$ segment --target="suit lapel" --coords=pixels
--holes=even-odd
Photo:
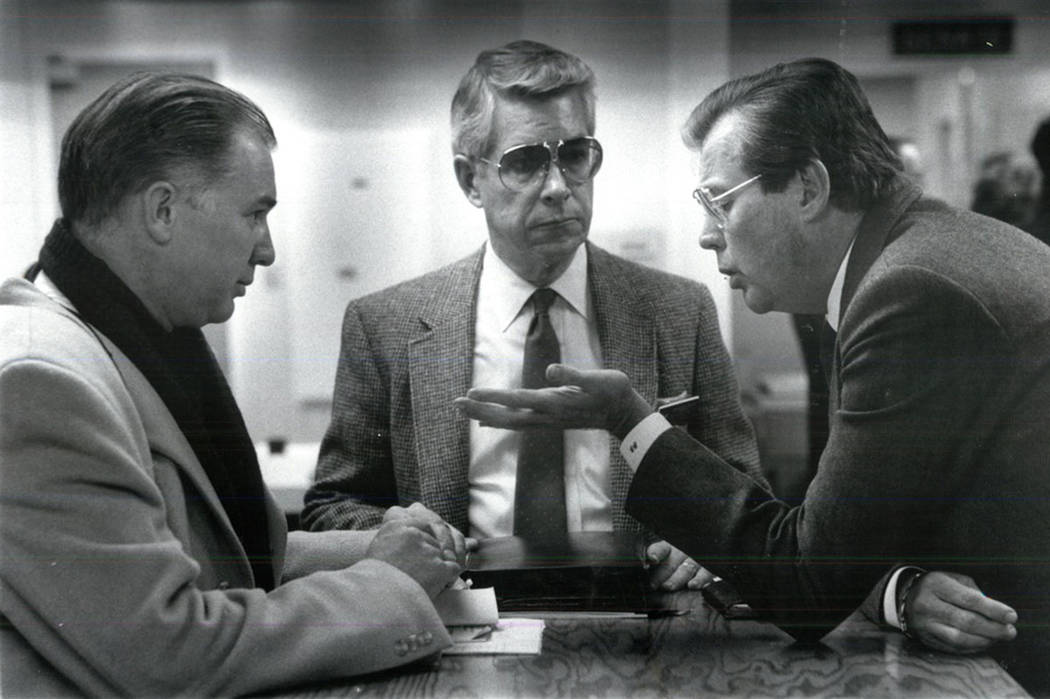
[[[209,478],[170,412],[146,378],[114,343],[81,319],[67,298],[46,278],[39,280],[48,293],[44,293],[34,285],[24,281],[16,299],[20,304],[44,307],[67,317],[95,336],[110,355],[137,409],[151,450],[168,458],[187,475],[212,510],[228,545],[242,554],[246,578],[251,579],[251,572],[241,545]]]
[[[588,282],[596,316],[596,320],[604,367],[624,372],[630,379],[633,387],[651,404],[656,404],[659,387],[656,338],[651,309],[642,305],[637,292],[614,266],[614,260],[610,254],[588,243]],[[614,520],[619,530],[627,520],[623,510],[623,504],[633,474],[620,455],[617,440],[610,436],[610,479]]]
[[[846,317],[848,307],[862,280],[884,249],[892,240],[892,235],[899,220],[907,209],[921,196],[921,189],[907,183],[892,191],[868,210],[861,221],[850,256],[843,285],[839,315],[840,319],[839,333],[836,337],[829,379],[829,409],[833,413],[837,410],[839,402],[839,376],[841,359],[840,344],[842,325],[841,319]]]
[[[921,194],[921,190],[911,185],[906,185],[873,205],[864,216],[860,224],[850,257],[844,281],[840,309],[840,318],[845,317],[847,308],[860,282],[890,241],[890,234],[905,211]]]
[[[220,528],[228,546],[243,553],[243,548],[215,491],[211,482],[188,442],[164,403],[145,377],[123,353],[108,338],[96,333],[110,354],[135,404],[147,435],[151,450],[168,458],[186,474],[212,510],[215,517],[221,524]],[[251,578],[250,568],[245,564],[246,577]]]
[[[437,495],[438,500],[424,502],[463,531],[467,531],[468,511],[469,423],[453,406],[453,399],[465,394],[470,387],[473,365],[476,301],[483,250],[455,264],[441,285],[419,315],[419,334],[409,342],[409,378],[411,391],[416,453],[421,493]]]

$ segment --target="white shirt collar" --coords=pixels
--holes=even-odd
[[[493,250],[491,244],[486,244],[479,287],[494,308],[501,331],[505,331],[519,314],[537,287],[518,276]],[[587,269],[588,257],[586,245],[579,245],[569,266],[561,276],[549,285],[574,310],[585,318],[589,317],[587,289]]]
[[[826,305],[827,309],[827,314],[826,318],[828,323],[834,331],[838,331],[840,319],[842,296],[846,272],[852,251],[853,245],[855,241],[851,241],[850,245],[845,254],[841,262],[829,293]]]

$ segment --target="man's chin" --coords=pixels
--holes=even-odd
[[[757,290],[750,288],[745,288],[742,292],[745,304],[750,310],[756,314],[765,314],[774,310],[773,301],[769,295]]]

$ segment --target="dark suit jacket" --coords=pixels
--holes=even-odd
[[[732,578],[752,604],[784,620],[829,629],[860,603],[891,562],[902,561],[971,574],[986,593],[1017,608],[1020,635],[1009,651],[1034,647],[1050,615],[1050,427],[1046,420],[1050,405],[1050,249],[1007,224],[920,198],[917,189],[905,188],[876,203],[864,218],[848,265],[830,389],[832,407],[830,439],[803,504],[792,509],[721,461],[711,450],[674,429],[659,438],[644,459],[631,486],[627,511],[716,572]]]
[[[345,314],[331,423],[322,444],[315,485],[308,491],[302,520],[312,529],[377,527],[386,507],[420,501],[463,531],[468,531],[469,422],[453,407],[453,399],[466,393],[472,380],[476,299],[482,259],[481,251],[445,268],[350,303]],[[689,430],[734,467],[765,483],[759,470],[753,431],[740,408],[738,387],[718,327],[716,309],[706,288],[692,281],[633,264],[589,244],[588,275],[605,367],[623,370],[641,394],[651,401],[685,392],[702,397],[689,425]],[[622,506],[632,474],[618,451],[618,442],[610,437],[610,464],[615,528],[638,529],[638,524],[624,513]]]

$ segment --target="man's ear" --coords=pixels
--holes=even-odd
[[[456,154],[454,158],[454,168],[457,181],[461,189],[464,193],[470,203],[476,207],[481,208],[482,204],[481,194],[476,185],[477,170],[474,163],[468,156],[461,154]]]
[[[800,210],[803,220],[811,221],[819,217],[827,208],[830,195],[830,179],[828,171],[821,160],[813,158],[799,172],[799,176],[802,187],[799,200]]]
[[[139,197],[144,210],[145,226],[151,238],[160,245],[166,245],[172,238],[176,215],[175,205],[176,189],[172,183],[165,181],[159,181],[150,185]]]

